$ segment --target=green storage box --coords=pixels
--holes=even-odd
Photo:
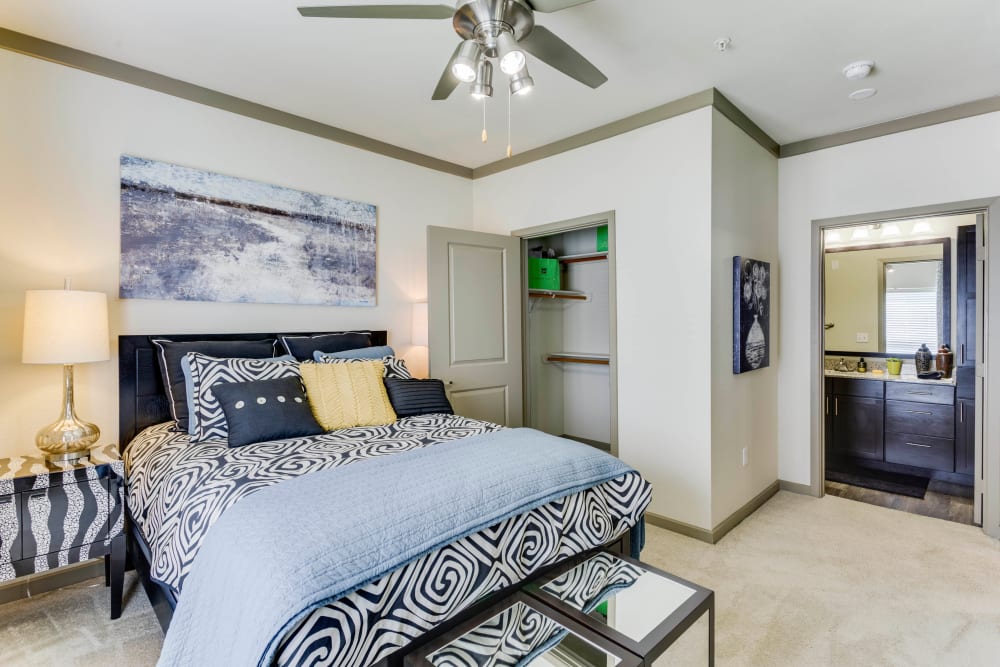
[[[529,258],[529,289],[557,290],[561,290],[561,279],[558,259],[538,258]]]
[[[608,252],[608,226],[606,225],[596,228],[596,252]]]

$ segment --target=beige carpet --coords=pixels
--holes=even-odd
[[[820,500],[781,492],[714,547],[650,526],[644,560],[715,590],[717,611],[716,657],[719,666],[844,666],[881,665],[987,666],[1000,664],[1000,544],[984,536],[979,529],[829,496]],[[0,665],[105,665],[138,666],[154,664],[161,644],[158,626],[143,593],[129,574],[125,615],[118,621],[107,620],[107,590],[100,579],[0,607]]]

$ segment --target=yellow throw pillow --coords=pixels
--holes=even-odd
[[[384,364],[380,359],[367,362],[332,364],[304,363],[299,366],[314,417],[326,431],[359,426],[387,425],[397,419],[392,407],[383,384]]]

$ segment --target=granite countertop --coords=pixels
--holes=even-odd
[[[855,371],[839,371],[827,369],[825,372],[825,377],[838,377],[854,379],[877,380],[889,382],[900,382],[922,384],[930,384],[951,386],[955,386],[955,378],[932,380],[919,379],[916,375],[909,375],[905,374],[897,375],[889,375],[888,373],[874,374],[871,372],[860,373]]]

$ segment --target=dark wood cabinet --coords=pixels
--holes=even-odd
[[[883,460],[884,450],[884,421],[883,416],[884,400],[880,398],[853,396],[834,394],[832,413],[831,436],[828,446],[828,453],[837,456],[848,456],[879,460]]]
[[[955,413],[955,472],[970,475],[975,474],[975,402],[974,398],[960,398],[956,400]]]
[[[827,461],[852,460],[866,466],[861,460],[967,475],[974,470],[974,399],[956,401],[955,386],[944,384],[897,382],[836,377],[826,379],[826,415],[825,428]]]
[[[977,247],[976,232],[976,225],[968,225],[957,228],[957,263],[956,318],[957,326],[954,353],[956,367],[975,366],[976,360],[976,251]]]

